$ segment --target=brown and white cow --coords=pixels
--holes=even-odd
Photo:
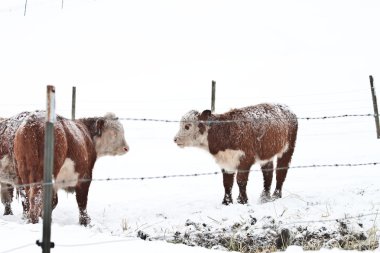
[[[238,202],[243,204],[247,203],[248,199],[246,192],[246,187],[251,166],[256,163],[261,165],[264,181],[264,187],[261,197],[261,201],[264,202],[271,200],[270,191],[275,161],[277,165],[276,174],[276,187],[271,199],[281,198],[282,196],[282,188],[287,172],[288,167],[294,151],[298,126],[297,117],[284,105],[266,103],[232,110],[223,114],[212,114],[210,110],[206,110],[201,113],[193,110],[184,115],[181,120],[180,129],[174,139],[175,143],[180,147],[199,147],[211,153],[215,159],[217,164],[222,168],[223,174],[223,183],[225,191],[224,199],[222,203],[227,205],[233,202],[231,192],[234,180],[234,175],[237,170],[237,176],[236,180],[239,187],[239,192]]]
[[[102,117],[85,118],[72,121],[57,115],[57,120],[54,126],[54,160],[53,177],[55,181],[54,187],[55,191],[53,199],[53,207],[55,207],[58,201],[56,191],[61,188],[67,191],[76,193],[76,197],[79,210],[79,221],[81,225],[88,225],[90,222],[90,218],[87,213],[87,203],[88,193],[91,182],[94,165],[98,157],[109,155],[113,156],[125,154],[129,148],[125,140],[123,126],[117,119],[114,114],[109,113]],[[42,185],[26,185],[31,183],[42,182],[43,178],[45,122],[45,112],[38,111],[30,113],[19,125],[14,135],[14,160],[16,173],[13,181],[7,183],[17,185],[25,185],[25,200],[24,209],[30,223],[37,223],[42,213]],[[2,165],[0,171],[4,169]]]

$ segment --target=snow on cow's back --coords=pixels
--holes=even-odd
[[[235,109],[237,110],[241,110],[243,113],[243,117],[249,119],[263,119],[278,120],[282,120],[291,118],[295,118],[295,114],[291,111],[287,105],[279,104],[262,103],[257,105],[245,107],[240,109]]]
[[[298,124],[296,115],[291,111],[287,105],[279,104],[264,103],[256,105],[246,107],[239,109],[234,109],[241,111],[241,115],[237,116],[240,117],[235,120],[239,120],[251,122],[253,127],[259,132],[269,128],[276,128],[286,130],[296,128]]]
[[[31,112],[23,112],[9,118],[3,118],[0,122],[0,182],[2,183],[15,184],[20,183],[17,174],[17,169],[14,154],[14,141],[16,133],[20,126],[24,125],[27,118],[30,116]],[[4,203],[7,200],[3,199]],[[4,199],[4,195],[2,196]]]
[[[1,118],[0,123],[0,142],[4,143],[5,141],[7,145],[13,146],[13,139],[15,134],[17,130],[20,126],[30,114],[30,112],[22,112],[10,118]]]
[[[85,141],[84,136],[88,136],[89,139],[90,137],[91,136],[87,133],[89,132],[83,131],[78,124],[74,121],[68,120],[61,121],[61,125],[62,124],[65,126],[66,130],[66,134],[71,134],[74,139],[75,140],[80,143],[85,143]]]

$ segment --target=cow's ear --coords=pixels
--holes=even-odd
[[[201,120],[207,120],[211,115],[211,111],[209,110],[204,110],[201,114],[199,118]]]
[[[103,119],[98,119],[96,122],[96,135],[100,137],[102,134],[102,133],[104,126],[105,120]]]
[[[198,126],[200,134],[202,134],[203,135],[206,130],[206,127],[204,123],[199,123]]]
[[[209,110],[204,110],[198,118],[201,121],[206,121],[210,118],[211,114],[211,111]],[[206,130],[206,124],[209,125],[209,123],[205,122],[200,122],[198,125],[199,131],[202,135]]]

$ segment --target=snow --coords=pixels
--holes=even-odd
[[[182,115],[190,110],[201,111],[210,107],[211,80],[216,80],[216,112],[267,102],[287,104],[298,117],[313,117],[352,114],[367,114],[373,112],[368,76],[373,75],[377,85],[380,74],[380,35],[378,30],[380,5],[376,0],[296,1],[207,1],[149,0],[133,1],[111,0],[63,0],[49,0],[29,0],[25,17],[23,0],[2,0],[0,4],[0,81],[1,85],[0,117],[9,117],[26,110],[31,111],[46,108],[46,85],[52,84],[56,87],[57,113],[69,118],[71,114],[71,86],[77,86],[77,117],[101,116],[110,111],[121,119],[130,151],[124,156],[100,158],[96,163],[89,195],[88,212],[92,220],[90,227],[81,227],[78,223],[78,210],[74,195],[59,191],[59,206],[53,211],[52,240],[56,246],[51,252],[111,251],[116,252],[225,252],[221,246],[212,250],[165,242],[176,239],[191,244],[196,238],[206,240],[211,235],[247,236],[247,230],[253,238],[264,233],[268,238],[283,228],[288,228],[296,239],[324,229],[332,234],[342,228],[336,220],[343,220],[352,232],[380,235],[378,214],[380,206],[379,165],[316,167],[301,168],[296,166],[330,164],[351,164],[379,162],[380,143],[377,139],[373,117],[345,117],[322,120],[299,120],[299,131],[291,168],[283,188],[283,198],[270,203],[258,204],[263,182],[260,168],[254,165],[247,188],[249,204],[222,206],[223,185],[219,167],[208,153],[194,148],[179,149],[172,140],[180,127],[178,122],[132,121],[125,118],[180,120]],[[0,216],[0,252],[41,252],[34,242],[42,237],[42,224],[27,224],[22,217],[21,201],[15,199],[12,205],[14,216]],[[185,174],[210,173],[206,176],[188,177],[172,177],[144,180],[131,178]],[[304,252],[300,246],[289,246],[285,252]],[[235,185],[232,196],[236,203],[238,192]],[[342,249],[325,249],[321,252],[338,252]],[[100,180],[109,178],[125,180]]]

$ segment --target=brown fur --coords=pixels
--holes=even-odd
[[[253,164],[258,163],[262,165],[264,180],[263,201],[268,200],[273,170],[273,160],[278,154],[277,161],[277,167],[282,169],[276,170],[276,175],[277,183],[273,198],[278,198],[282,196],[282,187],[295,146],[298,125],[296,116],[285,106],[276,104],[261,104],[232,110],[223,114],[212,114],[208,109],[200,114],[195,111],[190,112],[183,118],[183,122],[190,120],[196,121],[197,127],[192,135],[186,134],[186,130],[181,129],[174,141],[180,146],[196,146],[205,148],[218,160],[223,152],[234,152],[241,151],[245,153],[240,158],[236,167],[231,169],[237,169],[237,175],[236,179],[240,191],[238,202],[243,203],[247,203],[246,187],[250,168]],[[224,204],[228,204],[232,202],[231,195],[231,191],[233,183],[233,175],[231,171],[224,172],[223,178],[225,190]],[[203,140],[206,133],[207,135],[207,141]],[[189,141],[190,137],[195,141]]]
[[[57,120],[54,126],[54,162],[53,175],[55,179],[60,172],[62,167],[67,159],[73,162],[74,168],[73,172],[77,173],[79,179],[87,179],[90,181],[84,182],[79,182],[74,186],[70,187],[66,187],[66,190],[75,190],[77,202],[80,214],[79,219],[80,224],[85,225],[89,224],[90,218],[87,213],[87,200],[88,192],[92,177],[92,172],[96,159],[100,156],[108,154],[98,150],[95,143],[103,138],[102,135],[106,135],[110,132],[114,133],[121,140],[114,140],[118,142],[108,149],[113,151],[115,156],[128,152],[128,147],[124,138],[124,133],[120,123],[116,119],[103,117],[83,119],[73,121],[57,116]],[[45,113],[41,112],[34,112],[29,115],[17,129],[14,138],[14,159],[17,165],[16,169],[19,180],[14,184],[26,184],[42,182],[43,178],[44,156],[45,122]],[[25,199],[24,210],[29,221],[36,224],[42,212],[42,186],[25,186]],[[53,207],[55,207],[58,201],[57,195],[55,191],[53,199]]]

